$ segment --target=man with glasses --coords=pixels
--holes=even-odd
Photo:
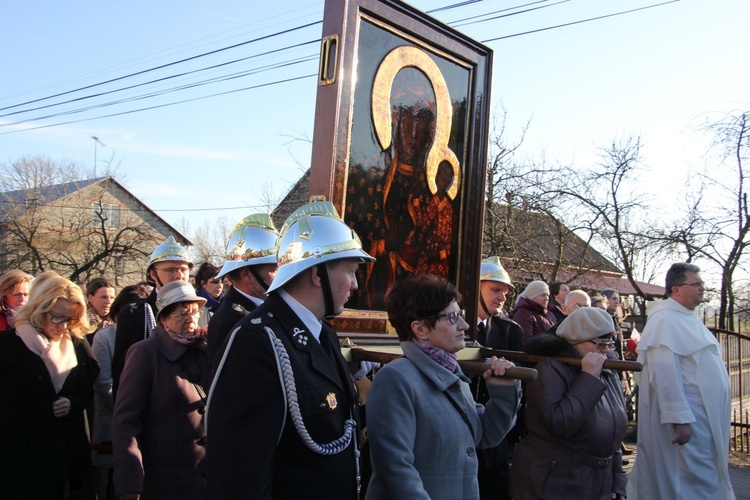
[[[155,325],[154,313],[159,290],[168,283],[176,281],[188,281],[193,265],[184,247],[177,243],[173,236],[169,236],[165,242],[160,245],[152,252],[146,272],[146,282],[155,288],[147,299],[132,303],[124,307],[118,316],[115,337],[115,344],[112,362],[113,396],[116,396],[121,374],[125,364],[125,358],[128,350],[134,343],[148,338]]]
[[[643,371],[635,376],[639,388],[638,411],[638,452],[628,488],[628,499],[675,498],[729,499],[734,497],[728,473],[728,456],[730,421],[731,391],[720,345],[698,316],[696,309],[704,300],[704,285],[697,266],[689,263],[674,263],[666,274],[666,300],[652,302],[647,305],[648,320],[637,348],[638,361],[643,363]]]

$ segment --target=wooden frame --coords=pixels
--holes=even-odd
[[[336,320],[339,331],[382,333],[388,330],[383,312],[384,298],[390,285],[413,272],[432,272],[453,281],[462,293],[470,322],[476,315],[483,226],[489,111],[489,97],[492,54],[489,49],[397,0],[326,0],[310,182],[310,196],[323,196],[332,201],[346,222],[360,235],[364,249],[378,260],[361,270],[360,289],[347,305],[351,310]]]

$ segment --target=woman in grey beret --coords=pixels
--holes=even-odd
[[[533,354],[551,356],[537,364],[538,377],[536,381],[527,383],[525,420],[528,434],[518,445],[512,467],[510,491],[515,500],[530,499],[620,499],[625,497],[626,476],[622,468],[621,442],[627,429],[627,418],[617,373],[602,368],[607,352],[613,348],[613,321],[605,310],[589,307],[575,310],[558,327],[556,335],[544,334],[533,337],[526,344],[524,350]],[[562,363],[550,357],[581,357],[581,368]]]

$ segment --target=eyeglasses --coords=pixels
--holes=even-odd
[[[462,320],[466,318],[466,311],[462,309],[458,311],[452,311],[445,313],[433,316],[429,316],[421,319],[431,319],[435,318],[439,319],[445,316],[451,324],[457,324],[459,316]]]
[[[183,274],[188,274],[190,270],[189,267],[185,266],[179,266],[181,267],[177,267],[159,268],[160,267],[154,268],[158,271],[162,271],[173,275],[178,273]]]
[[[676,287],[683,286],[689,286],[699,288],[703,288],[704,286],[704,282],[702,281],[698,281],[700,282],[689,283],[685,283],[674,285],[672,286],[678,286]]]
[[[177,313],[178,312],[172,313],[169,315],[177,318],[181,320],[183,320],[189,316],[192,316],[193,318],[197,318],[199,317],[201,313],[200,309],[195,311],[185,310],[181,312]]]
[[[51,312],[47,312],[50,316],[50,322],[56,325],[60,325],[64,323],[70,327],[74,326],[79,323],[79,319],[73,318],[68,318],[63,316],[59,316]]]
[[[589,340],[589,342],[593,343],[600,349],[607,348],[612,349],[615,347],[615,343],[612,339],[607,340],[601,339],[591,339],[593,340]]]
[[[29,293],[28,292],[24,293],[23,292],[19,292],[19,293],[10,294],[10,296],[17,298],[27,298],[29,297]]]

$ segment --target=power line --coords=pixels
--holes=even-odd
[[[657,7],[681,1],[679,0],[671,0],[664,2],[650,5],[638,8],[601,16],[586,19],[568,23],[518,33],[485,40],[481,43],[487,43],[514,37],[521,36],[544,31],[570,26],[617,16]]]
[[[68,91],[10,106],[0,108],[0,111],[3,111],[38,102],[66,95],[100,86],[162,69],[222,52],[243,46],[260,41],[269,39],[280,35],[289,33],[322,23],[321,20],[267,35],[239,43],[193,56],[176,61],[126,75],[76,89]]]
[[[180,86],[160,91],[156,91],[116,101],[61,112],[41,117],[0,125],[0,127],[23,124],[35,120],[46,119],[89,111],[101,108],[164,95],[170,93],[247,76],[260,70],[249,70],[244,72],[227,75]],[[27,104],[39,102],[121,80],[210,55],[315,25],[322,21],[317,21],[218,49],[106,81],[0,109],[0,111],[16,108]],[[313,74],[280,80],[192,98],[110,114],[51,124],[0,133],[2,135],[124,115],[187,103],[213,97],[275,85],[312,77]],[[317,39],[272,50],[267,52],[174,75],[127,87],[63,102],[5,114],[0,116],[7,116],[60,105],[131,89],[229,65],[241,61],[317,42]],[[680,0],[671,0],[661,3],[606,15],[485,40],[484,43],[598,20],[674,3]],[[563,0],[552,4],[494,17],[490,19],[480,19],[464,24],[473,24],[554,6],[570,0]],[[470,20],[501,12],[520,8],[550,0],[542,0],[463,19]],[[448,5],[430,12],[454,8],[480,2],[484,0],[471,0]],[[288,62],[269,65],[271,69],[277,69],[288,65],[306,61]]]

